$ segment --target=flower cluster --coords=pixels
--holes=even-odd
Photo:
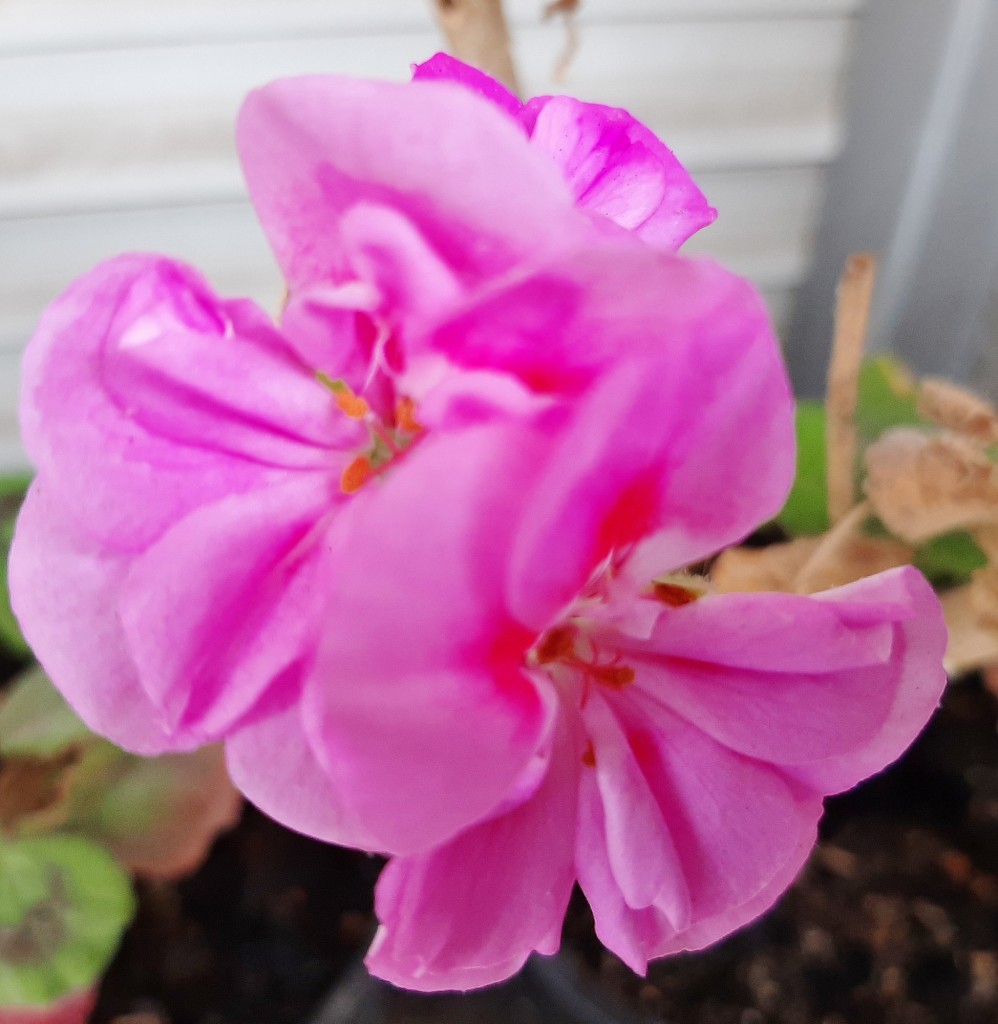
[[[555,951],[569,894],[577,881],[591,904],[600,939],[638,972],[650,958],[706,945],[760,914],[789,885],[814,842],[823,796],[849,787],[899,756],[940,699],[944,632],[935,596],[915,570],[895,570],[822,595],[718,595],[682,569],[737,541],[782,506],[794,468],[792,399],[766,313],[754,289],[719,266],[674,252],[715,214],[670,151],[625,112],[556,96],[521,103],[474,70],[438,55],[405,86],[322,76],[279,81],[248,97],[237,137],[251,196],[289,286],[278,325],[250,301],[219,299],[197,272],[164,257],[131,254],[107,262],[76,283],[48,309],[25,357],[23,436],[39,472],[20,519],[10,567],[16,613],[42,662],[84,720],[126,748],[146,754],[224,740],[232,778],[253,802],[293,829],[391,856],[375,897],[381,926],[367,961],[375,974],[412,989],[471,988],[510,976],[532,951]]]

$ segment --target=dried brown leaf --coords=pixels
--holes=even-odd
[[[998,468],[976,444],[964,437],[950,433],[929,436],[911,428],[898,428],[889,431],[867,449],[865,491],[878,516],[893,533],[912,543],[920,543],[945,532],[998,522]]]
[[[714,563],[711,577],[720,592],[770,591],[809,594],[843,585],[888,569],[911,563],[914,552],[909,546],[887,538],[868,537],[859,531],[869,514],[865,506],[860,506],[822,537],[801,538],[759,549],[734,548],[723,552]]]
[[[146,877],[162,879],[179,878],[198,868],[218,834],[237,823],[243,801],[229,779],[221,746],[210,746],[188,754],[129,760],[128,770],[120,775],[99,804],[83,807],[73,826],[104,843],[128,870]]]
[[[793,592],[797,575],[821,544],[821,537],[802,537],[786,542],[773,544],[763,548],[730,548],[722,552],[713,563],[711,570],[711,578],[718,592],[749,592],[770,591]]]
[[[511,53],[510,38],[501,0],[431,0],[437,21],[446,39],[448,48],[454,56],[484,71],[500,81],[515,94],[519,92],[516,73]]]
[[[950,676],[958,676],[991,664],[998,664],[998,629],[982,618],[980,611],[980,595],[974,593],[974,583],[942,593],[940,598],[949,635],[944,665]]]
[[[990,565],[973,574],[971,581],[968,587],[971,605],[978,620],[983,626],[993,629],[998,633],[998,567]]]
[[[973,531],[973,538],[990,563],[998,565],[998,524],[994,525],[981,527]]]
[[[580,39],[576,19],[582,5],[581,0],[552,0],[544,5],[542,20],[546,21],[557,16],[563,17],[566,35],[565,47],[557,62],[554,72],[554,79],[558,82],[564,82],[567,78],[580,46]]]
[[[819,549],[798,575],[795,587],[797,593],[810,594],[844,585],[880,572],[910,564],[914,556],[913,548],[889,538],[873,537],[855,534],[823,550]]]
[[[52,756],[13,755],[0,757],[0,830],[14,830],[27,818],[48,818],[59,815],[60,806],[64,804],[70,783],[72,767],[79,762],[80,751],[76,748],[70,747]]]
[[[961,434],[985,444],[998,443],[998,410],[978,396],[948,381],[932,377],[923,379],[920,387],[917,407],[920,416],[942,427]]]

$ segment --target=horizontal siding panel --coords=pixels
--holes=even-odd
[[[428,55],[437,43],[433,32],[384,35],[374,45],[358,37],[226,44],[0,58],[0,218],[102,208],[216,201],[239,198],[242,190],[232,139],[234,118],[243,95],[256,84],[284,75],[314,71],[406,78],[410,60]],[[521,65],[530,92],[563,91],[630,109],[660,133],[691,168],[699,169],[824,163],[836,153],[841,138],[835,90],[850,36],[847,19],[747,24],[616,25],[589,29],[566,82],[558,87],[550,78],[558,46],[556,29],[540,28],[520,34]]]
[[[825,172],[823,168],[787,168],[778,170],[700,175],[698,181],[705,194],[718,211],[718,219],[708,228],[695,235],[684,248],[686,253],[714,256],[739,273],[750,278],[762,289],[779,289],[796,285],[806,271],[824,192]]]
[[[251,295],[269,308],[276,308],[282,289],[277,270],[248,202],[237,201],[171,208],[130,210],[11,220],[0,227],[0,265],[6,268],[0,280],[0,340],[15,348],[24,343],[43,307],[71,281],[101,260],[125,251],[159,251],[201,267],[221,293]],[[690,252],[711,253],[767,290],[795,286],[805,268],[810,237],[823,185],[823,172],[814,168],[702,175],[700,183],[721,214],[717,222],[690,242]]]
[[[256,0],[149,0],[139,3],[129,0],[11,0],[0,0],[0,54],[87,48],[97,48],[335,33],[385,32],[432,27],[429,0]],[[631,21],[701,20],[723,18],[747,20],[789,17],[810,18],[854,15],[863,0],[584,0],[579,20],[581,26]],[[539,22],[544,0],[508,0],[507,7],[512,24],[525,27]]]
[[[0,348],[0,472],[23,468],[28,462],[20,441],[17,417],[17,402],[19,386],[21,355],[20,349],[8,346]]]

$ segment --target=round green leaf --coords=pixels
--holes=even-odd
[[[98,979],[113,956],[122,935],[134,913],[134,898],[129,878],[104,849],[77,836],[53,835],[0,843],[0,1006],[47,1005],[75,990],[90,986]]]

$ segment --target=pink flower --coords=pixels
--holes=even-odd
[[[251,798],[289,781],[265,779],[259,765],[276,738],[311,754],[336,782],[336,806],[410,854],[391,860],[379,883],[376,904],[381,927],[367,961],[372,972],[407,989],[471,988],[507,978],[533,951],[554,952],[573,881],[579,882],[592,907],[599,938],[637,972],[653,957],[714,942],[767,909],[792,881],[814,843],[823,796],[849,787],[896,759],[923,726],[942,694],[945,634],[936,597],[915,569],[899,570],[812,598],[781,595],[702,596],[678,582],[654,586],[646,565],[667,569],[698,559],[724,532],[720,519],[707,531],[699,513],[712,508],[771,510],[772,491],[752,473],[765,473],[766,449],[751,417],[758,406],[690,409],[668,387],[667,366],[640,387],[648,368],[631,365],[610,377],[576,411],[555,452],[546,452],[542,425],[510,427],[506,435],[451,437],[420,454],[436,461],[439,489],[431,497],[400,476],[367,497],[366,521],[381,541],[346,552],[333,591],[321,665],[334,666],[349,685],[323,687],[321,670],[307,682],[298,726],[290,719],[264,739],[245,731],[230,744],[230,765]],[[457,827],[469,794],[518,748],[498,742],[501,720],[511,737],[534,728],[538,701],[549,715],[546,736],[507,797],[476,822]],[[701,376],[681,378],[697,387],[719,379],[709,357]],[[649,440],[646,415],[659,409],[661,433]],[[737,358],[721,392],[750,369]],[[475,458],[477,473],[454,472]],[[263,806],[274,808],[282,797],[272,791]]]
[[[319,837],[395,855],[378,889],[382,930],[369,958],[374,971],[410,988],[472,987],[508,976],[532,950],[552,951],[574,879],[587,891],[602,939],[638,970],[649,957],[710,942],[763,910],[790,881],[812,843],[822,795],[849,785],[894,759],[926,720],[942,688],[940,609],[917,573],[892,573],[822,597],[691,597],[684,584],[653,581],[736,541],[782,505],[793,472],[792,401],[766,314],[753,289],[716,266],[664,252],[691,226],[649,185],[668,163],[628,120],[575,110],[579,139],[563,153],[568,184],[539,141],[556,99],[515,117],[462,87],[435,81],[396,86],[313,77],[276,84],[251,96],[240,119],[239,142],[253,200],[290,286],[289,302],[278,328],[252,302],[219,300],[195,272],[163,257],[121,256],[77,282],[48,310],[26,356],[22,414],[26,443],[39,471],[21,518],[10,562],[14,607],[43,664],[90,725],[132,750],[155,752],[225,738],[231,772],[243,792],[278,819]],[[629,195],[641,213],[630,225],[656,245],[611,226]]]
[[[761,309],[746,291],[702,278],[696,265],[629,249],[599,268],[581,259],[573,292],[544,323],[544,339],[572,377],[600,349],[619,353],[565,401],[546,402],[518,417],[484,415],[456,431],[429,436],[413,456],[423,476],[399,472],[357,497],[350,510],[363,524],[339,554],[319,659],[298,704],[242,730],[227,745],[236,784],[270,814],[326,838],[350,841],[361,821],[373,846],[396,853],[378,885],[377,908],[382,927],[367,960],[373,972],[409,989],[471,988],[507,978],[533,951],[554,951],[571,887],[578,880],[592,905],[600,938],[637,971],[652,957],[711,943],[764,911],[790,883],[813,844],[823,796],[848,787],[894,760],[923,726],[942,692],[945,633],[937,600],[917,571],[897,571],[813,598],[778,595],[697,596],[691,585],[654,579],[702,558],[779,509],[790,477],[790,401]],[[533,380],[536,348],[517,345],[510,326],[537,321],[537,288],[523,279],[441,327],[432,343],[461,336],[467,356],[485,365],[501,344],[525,380]],[[668,292],[685,300],[657,323],[645,299],[667,264],[675,275]],[[630,351],[623,343],[638,334],[648,347]],[[287,757],[275,770],[271,750]]]
[[[537,148],[549,156],[563,173],[579,206],[639,235],[644,241],[673,251],[697,231],[713,222],[717,215],[672,152],[653,133],[624,110],[580,101],[566,96],[539,96],[523,104],[499,83],[475,68],[440,53],[414,68],[414,81],[453,81],[491,101],[519,123]]]
[[[515,375],[500,401],[522,402],[522,384],[549,389],[581,384],[611,352],[581,351],[570,356],[537,342],[546,317],[559,315],[558,295],[580,286],[551,263],[557,253],[592,247],[601,236],[551,163],[500,110],[468,90],[446,83],[389,84],[318,76],[277,82],[249,96],[239,119],[238,140],[254,203],[289,284],[290,298],[279,328],[251,302],[220,300],[194,271],[164,258],[133,255],[110,261],[75,283],[45,314],[24,361],[22,432],[39,474],[21,518],[11,566],[16,611],[42,663],[89,725],[129,749],[144,753],[195,746],[229,734],[273,707],[293,701],[321,633],[324,573],[336,517],[366,477],[394,465],[438,413],[461,366],[478,375],[460,388],[495,392],[494,370]],[[537,292],[528,319],[499,340],[463,338],[460,313],[486,304],[502,319],[489,290],[512,276]],[[321,381],[346,384],[337,397]],[[618,245],[641,245],[622,233]]]
[[[321,632],[321,568],[337,513],[376,461],[383,468],[420,433],[412,405],[448,376],[448,358],[420,348],[429,326],[487,284],[525,263],[588,244],[595,235],[556,171],[497,110],[461,88],[317,78],[278,82],[249,97],[239,122],[240,145],[255,203],[293,292],[281,329],[251,302],[219,300],[196,272],[163,257],[132,255],[109,261],[78,281],[48,309],[26,354],[22,395],[22,434],[39,473],[20,520],[11,566],[14,605],[37,655],[88,724],[131,750],[146,753],[195,746],[226,734],[270,705],[292,700]],[[338,397],[322,381],[347,383]]]

